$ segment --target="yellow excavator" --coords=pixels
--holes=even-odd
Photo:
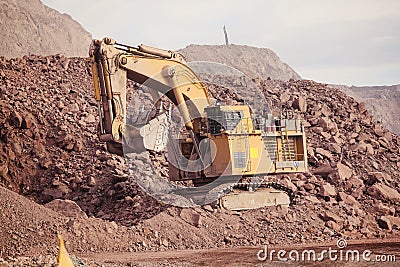
[[[269,114],[262,116],[252,113],[252,107],[246,104],[226,105],[211,98],[206,83],[202,82],[179,53],[143,45],[135,47],[119,43],[109,37],[102,40],[93,40],[89,51],[95,97],[98,103],[99,121],[99,139],[106,143],[109,152],[120,155],[138,151],[166,152],[168,157],[169,181],[190,181],[195,186],[203,187],[207,184],[212,184],[208,189],[230,184],[229,190],[224,189],[225,194],[218,197],[221,205],[227,209],[236,210],[252,209],[265,206],[288,205],[294,201],[294,194],[290,189],[280,184],[269,181],[268,176],[272,174],[305,172],[307,168],[307,156],[305,132],[301,120],[293,118],[277,118]],[[157,111],[154,116],[148,116],[139,123],[127,118],[132,117],[127,108],[127,80],[146,86],[152,96],[154,105]],[[172,135],[171,105],[179,112],[183,124],[177,135]],[[164,98],[171,104],[167,108]],[[190,195],[192,189],[188,188],[186,192]]]

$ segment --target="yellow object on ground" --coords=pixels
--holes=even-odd
[[[59,241],[59,251],[57,259],[57,267],[74,267],[74,265],[70,257],[69,256],[64,244],[64,240],[63,240],[61,235],[58,235]]]

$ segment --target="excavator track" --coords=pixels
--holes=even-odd
[[[221,197],[219,203],[221,207],[232,210],[242,210],[255,209],[264,207],[269,206],[280,206],[278,205],[288,206],[296,203],[295,198],[296,196],[293,190],[281,184],[274,182],[252,183],[244,183],[243,182],[232,185],[230,192]]]
[[[294,191],[288,187],[276,182],[265,182],[261,183],[238,183],[233,186],[233,189],[237,188],[238,189],[245,190],[249,190],[249,188],[257,189],[258,188],[272,188],[278,190],[283,191],[289,196],[290,202],[292,205],[296,204],[296,195]]]
[[[207,187],[197,188],[190,188],[178,189],[173,193],[184,195],[194,203],[200,205],[206,204],[218,200],[220,207],[233,210],[246,210],[260,208],[266,206],[274,206],[283,205],[287,206],[296,204],[296,193],[291,189],[279,183],[275,182],[237,182],[239,183],[221,184],[217,187],[215,189]]]

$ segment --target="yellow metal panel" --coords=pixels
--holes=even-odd
[[[95,61],[94,56],[92,56],[91,61],[92,75],[92,79],[94,91],[96,101],[101,101],[101,97],[99,83],[98,72],[97,65]]]
[[[257,147],[250,147],[250,157],[253,159],[257,159],[259,156],[259,151]]]

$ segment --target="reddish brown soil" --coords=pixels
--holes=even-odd
[[[210,262],[212,255],[223,254],[223,261],[233,257],[231,253],[255,253],[252,249],[236,249],[243,246],[285,246],[289,244],[324,244],[335,241],[340,237],[349,240],[367,240],[373,238],[399,238],[399,226],[400,139],[377,123],[363,105],[336,89],[311,81],[274,81],[254,80],[268,100],[275,113],[291,111],[302,119],[306,125],[310,172],[304,174],[270,177],[287,185],[297,192],[299,203],[289,208],[268,208],[239,212],[228,211],[212,206],[184,209],[162,204],[140,191],[133,177],[146,173],[146,168],[138,157],[136,173],[129,174],[123,158],[109,154],[98,140],[96,134],[97,113],[86,63],[83,59],[57,56],[47,57],[32,56],[13,60],[0,59],[0,184],[0,219],[1,223],[0,256],[11,262],[8,257],[30,256],[32,266],[43,266],[38,257],[55,256],[57,243],[56,234],[61,231],[67,242],[67,247],[72,255],[111,255],[138,255],[130,253],[148,251],[178,254],[175,264],[179,264],[179,252],[170,251],[194,249],[219,249],[209,254],[196,253],[199,264]],[[77,203],[88,217],[71,215],[76,213],[53,212],[41,205],[55,199],[70,199]],[[235,102],[246,96],[238,96],[227,89],[222,90],[211,88],[214,96],[223,100],[228,98]],[[183,260],[193,252],[184,252]],[[147,256],[138,256],[145,263]],[[249,264],[255,263],[250,255]],[[233,78],[227,82],[237,83]]]

